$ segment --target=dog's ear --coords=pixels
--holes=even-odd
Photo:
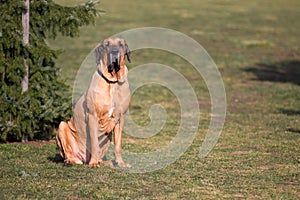
[[[94,54],[96,58],[96,64],[98,65],[100,62],[103,51],[104,48],[102,44],[100,45],[94,50]]]
[[[130,63],[131,62],[131,58],[130,57],[131,53],[127,44],[126,42],[125,45],[125,49],[126,53],[125,54],[127,57],[128,62]]]

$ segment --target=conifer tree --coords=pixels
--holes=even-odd
[[[55,39],[58,34],[69,37],[73,37],[78,36],[80,27],[94,22],[95,18],[100,12],[96,9],[96,2],[90,1],[84,4],[73,7],[67,7],[56,4],[54,0],[30,0],[30,29],[29,44],[25,45],[23,41],[22,14],[26,9],[23,0],[0,0],[0,107],[0,141],[18,141],[27,136],[31,139],[49,139],[53,135],[53,131],[60,121],[70,115],[71,107],[71,101],[68,87],[59,77],[59,69],[55,64],[55,60],[62,51],[53,50],[47,46],[44,40],[48,38]],[[24,60],[28,63],[29,67],[28,76],[29,82],[27,91],[23,92],[21,85],[26,72]]]

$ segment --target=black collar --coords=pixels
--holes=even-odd
[[[101,69],[97,68],[97,72],[106,82],[110,84],[117,83],[118,81],[119,80],[113,81],[109,80],[108,78],[104,76],[104,74],[99,70]]]

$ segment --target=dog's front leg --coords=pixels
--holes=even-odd
[[[130,167],[130,164],[125,163],[122,158],[122,133],[124,125],[124,115],[122,114],[120,119],[118,123],[116,125],[114,129],[114,135],[115,133],[114,142],[114,150],[116,161],[118,165],[118,166],[123,167]]]
[[[91,145],[86,149],[89,149],[91,157],[90,156],[89,167],[92,168],[97,167],[99,166],[98,157],[98,137],[97,139],[98,125],[97,120],[95,116],[91,114],[88,114],[88,118],[87,131],[89,135],[89,140],[90,140],[88,145]]]

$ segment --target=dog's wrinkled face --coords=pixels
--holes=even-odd
[[[124,39],[113,37],[114,38],[109,38],[104,40],[95,50],[96,61],[97,65],[102,61],[102,62],[107,68],[108,73],[112,74],[113,73],[118,73],[118,72],[125,63],[125,55],[130,63],[130,51],[126,42]]]

